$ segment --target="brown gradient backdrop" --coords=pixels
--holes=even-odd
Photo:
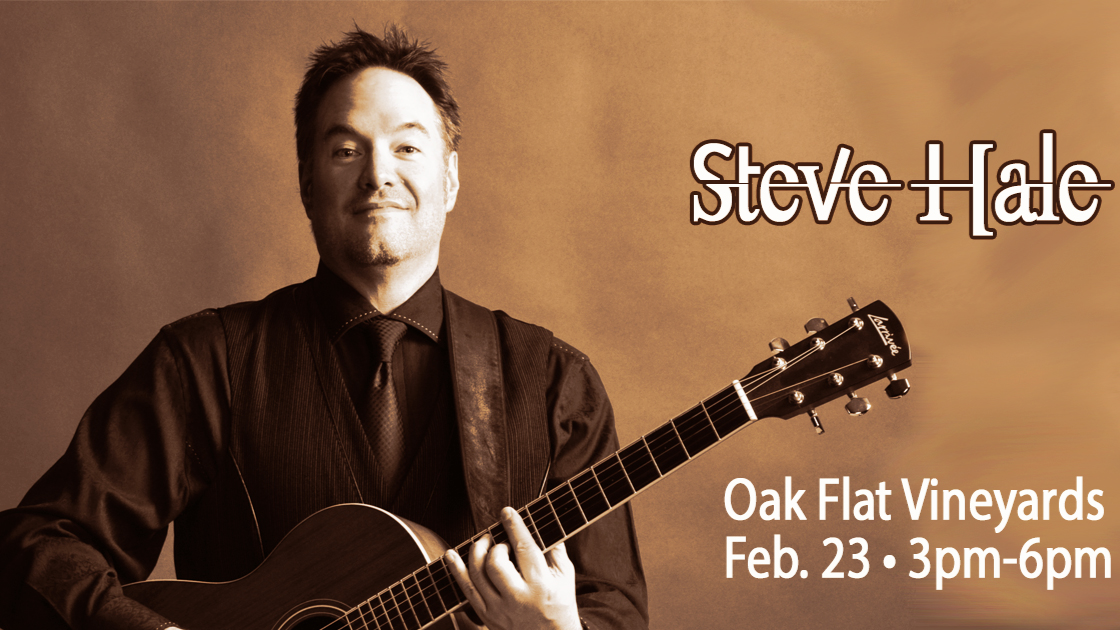
[[[775,334],[799,340],[805,319],[842,317],[845,297],[886,300],[905,319],[916,357],[910,397],[890,402],[876,386],[870,416],[849,420],[837,402],[822,412],[828,433],[817,438],[806,419],[762,423],[634,500],[656,628],[891,628],[915,626],[1115,627],[1120,614],[1117,579],[1066,579],[1052,592],[1008,566],[999,580],[957,578],[937,593],[931,579],[912,580],[911,536],[926,535],[933,546],[996,546],[1006,558],[1035,535],[1047,546],[1105,546],[1120,555],[1119,299],[1120,196],[1105,192],[1102,212],[1092,224],[1001,228],[994,242],[968,239],[965,194],[947,194],[951,226],[918,226],[922,195],[900,191],[886,221],[875,227],[858,226],[841,207],[831,225],[816,225],[806,213],[789,226],[689,225],[690,151],[707,138],[754,143],[757,160],[830,161],[839,142],[855,147],[855,160],[880,160],[896,179],[922,179],[925,140],[943,140],[947,175],[965,178],[969,140],[995,140],[992,164],[1024,158],[1037,178],[1039,130],[1058,130],[1058,164],[1087,159],[1108,179],[1119,179],[1117,11],[1100,5],[994,3],[878,4],[168,4],[0,5],[0,197],[3,208],[0,430],[0,507],[10,507],[63,450],[82,412],[165,323],[206,307],[255,298],[313,274],[317,258],[298,196],[290,110],[307,52],[356,23],[374,31],[392,19],[435,43],[450,62],[465,121],[459,203],[448,224],[442,266],[445,283],[469,297],[547,327],[591,355],[613,396],[621,439],[630,441],[747,370]],[[1019,522],[995,535],[992,522],[910,522],[899,479],[938,477],[941,489],[1072,489],[1076,475],[1105,493],[1106,518],[1098,522]],[[737,476],[777,489],[786,474],[805,490],[806,522],[732,521],[723,510],[723,488]],[[864,489],[887,481],[891,522],[817,521],[817,479],[842,474]],[[739,535],[768,548],[775,532],[797,550],[810,579],[753,580],[741,562],[734,580],[724,578],[725,536]],[[865,579],[821,580],[834,551],[822,539],[866,537],[873,567]],[[881,562],[887,552],[900,560],[890,571]]]

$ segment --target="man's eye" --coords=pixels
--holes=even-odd
[[[340,148],[335,151],[334,154],[337,157],[344,158],[348,158],[353,157],[357,155],[357,151],[351,148]]]
[[[413,146],[409,145],[405,145],[400,147],[400,151],[408,154],[417,153],[419,152],[419,149]]]

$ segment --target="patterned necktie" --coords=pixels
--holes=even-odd
[[[367,429],[378,465],[387,484],[387,490],[395,488],[401,472],[404,449],[404,429],[393,382],[391,360],[396,346],[408,328],[403,322],[382,317],[378,317],[367,321],[370,328],[371,358],[380,361],[375,370],[369,388],[366,411]]]

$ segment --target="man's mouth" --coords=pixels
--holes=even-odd
[[[360,203],[352,207],[352,214],[362,214],[401,210],[407,210],[407,207],[402,203],[392,200],[381,200],[376,201]]]

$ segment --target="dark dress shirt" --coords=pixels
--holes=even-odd
[[[393,378],[405,431],[404,461],[410,461],[436,410],[436,404],[450,380],[446,341],[442,339],[443,327],[442,289],[438,270],[405,302],[389,315],[383,315],[348,284],[321,264],[317,274],[319,281],[320,309],[345,378],[348,391],[359,415],[364,415],[362,401],[377,366],[377,358],[372,355],[368,328],[364,323],[378,316],[388,317],[403,323],[408,327],[393,355]]]
[[[451,391],[451,380],[447,344],[444,337],[442,289],[438,270],[409,299],[388,315],[383,315],[352,287],[321,264],[317,274],[317,292],[320,312],[326,325],[353,404],[368,432],[375,419],[365,417],[364,398],[378,364],[371,340],[372,331],[365,323],[376,317],[386,317],[405,323],[408,329],[394,350],[392,362],[393,378],[404,431],[402,466],[412,478],[407,486],[424,488],[423,492],[401,492],[405,484],[399,484],[381,496],[365,497],[366,502],[428,527],[454,546],[476,533],[470,518]]]
[[[18,507],[0,513],[0,625],[7,630],[62,627],[61,620],[76,628],[156,628],[136,603],[121,596],[120,584],[145,579],[155,565],[170,522],[207,490],[206,470],[191,461],[210,461],[216,454],[192,452],[197,444],[213,443],[208,437],[228,432],[231,392],[224,354],[227,350],[224,331],[211,310],[166,326],[121,377],[94,402],[84,416],[66,453],[30,490]],[[430,497],[383,497],[388,509],[429,527],[454,544],[485,524],[472,524],[457,448],[443,448],[444,458],[426,444],[436,436],[455,435],[454,409],[447,403],[451,386],[443,328],[442,291],[437,272],[414,296],[389,316],[410,326],[394,354],[394,379],[407,427],[406,441],[414,476],[442,468],[454,473],[440,476]],[[556,486],[617,449],[612,410],[598,375],[584,355],[556,339],[548,355],[546,397],[552,454],[547,485]],[[577,569],[577,597],[581,612],[591,611],[591,626],[641,628],[646,622],[645,586],[632,526],[625,508],[575,536],[566,547]],[[319,311],[353,398],[365,388],[374,367],[359,322],[379,315],[363,297],[323,267],[310,283],[319,297]],[[443,444],[457,445],[457,437]]]

